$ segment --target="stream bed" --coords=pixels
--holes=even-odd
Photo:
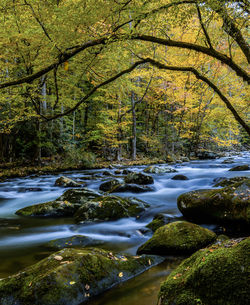
[[[212,160],[194,161],[171,165],[180,174],[187,176],[190,180],[174,180],[170,179],[177,173],[150,174],[154,179],[154,191],[138,194],[125,192],[114,194],[120,196],[127,197],[131,196],[136,197],[148,203],[150,207],[144,217],[139,219],[129,218],[95,224],[75,224],[73,218],[55,218],[51,219],[33,218],[25,218],[14,215],[17,210],[30,205],[54,200],[62,194],[67,188],[58,187],[54,186],[55,180],[60,176],[64,175],[78,181],[86,182],[86,187],[98,191],[100,183],[111,178],[103,175],[104,170],[114,175],[117,168],[111,169],[72,171],[56,174],[10,179],[0,184],[0,278],[4,278],[21,270],[26,267],[35,263],[52,253],[43,245],[51,240],[78,235],[84,235],[102,241],[101,247],[112,251],[135,255],[137,248],[152,236],[151,232],[145,231],[145,227],[158,212],[163,213],[170,217],[182,217],[177,207],[176,200],[179,195],[192,190],[212,188],[214,184],[213,179],[220,177],[250,176],[250,171],[229,171],[231,167],[250,163],[250,152],[243,152],[233,157],[235,162],[231,164],[222,163],[227,157]],[[90,301],[90,305],[156,305],[160,284],[172,270],[181,262],[181,258],[175,257],[168,257],[164,263],[154,267],[135,278],[113,289]],[[142,171],[147,166],[137,166],[127,168],[132,171]],[[206,225],[207,228],[215,230],[216,225]]]

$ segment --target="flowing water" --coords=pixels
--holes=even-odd
[[[145,232],[145,227],[152,219],[154,215],[160,212],[172,217],[180,217],[181,215],[177,207],[176,198],[182,193],[197,189],[213,188],[215,178],[221,177],[250,176],[250,171],[228,171],[231,167],[250,163],[250,153],[244,152],[240,155],[234,156],[234,164],[221,163],[227,158],[221,158],[214,160],[194,161],[171,165],[180,174],[187,176],[190,180],[170,180],[177,173],[152,174],[154,181],[154,191],[140,194],[128,193],[119,193],[118,196],[134,196],[148,203],[150,207],[146,215],[139,220],[134,218],[127,218],[116,221],[104,222],[96,224],[75,224],[72,218],[51,219],[31,218],[23,218],[14,214],[17,210],[30,205],[49,201],[58,198],[67,188],[54,187],[55,180],[63,174],[75,180],[86,182],[88,188],[98,190],[101,183],[109,178],[101,174],[104,170],[73,171],[50,175],[32,176],[21,178],[10,179],[0,184],[0,279],[10,275],[42,259],[50,254],[44,244],[51,240],[76,235],[84,235],[103,241],[102,248],[134,255],[138,247],[151,237],[151,232]],[[150,305],[156,304],[160,284],[174,267],[180,262],[179,258],[169,257],[164,263],[149,270],[138,277],[107,292],[100,297],[89,302],[93,305]],[[133,171],[142,171],[146,166],[138,166],[128,168]],[[113,175],[115,169],[107,169]],[[210,230],[216,227],[210,224]]]

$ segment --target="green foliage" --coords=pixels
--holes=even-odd
[[[85,151],[81,148],[77,148],[73,145],[70,145],[72,146],[68,146],[65,150],[65,153],[64,158],[65,162],[73,165],[74,164],[81,165],[84,167],[92,167],[96,160],[96,157],[94,153]]]

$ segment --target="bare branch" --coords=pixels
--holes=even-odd
[[[198,16],[200,23],[201,26],[207,41],[210,48],[213,49],[213,48],[210,38],[203,22],[202,19],[201,13],[199,7],[197,3],[196,5]]]

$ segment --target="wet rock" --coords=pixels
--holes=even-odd
[[[199,151],[197,154],[197,156],[200,160],[213,159],[219,158],[219,155],[216,153],[209,151]]]
[[[107,176],[112,176],[112,173],[108,171],[104,171],[102,174],[102,175]]]
[[[102,196],[95,199],[86,201],[83,205],[79,208],[74,216],[77,222],[102,221],[116,220],[121,218],[128,217],[135,217],[139,218],[142,213],[146,211],[147,204],[140,200],[135,198],[123,198],[116,196]]]
[[[249,283],[249,274],[250,258],[249,254],[250,248],[250,238],[245,239],[240,239],[232,240],[200,250],[184,261],[168,276],[166,280],[161,286],[159,297],[160,297],[160,305],[195,305],[199,304],[208,305],[220,305],[224,304],[231,305],[246,305],[250,297]]]
[[[22,216],[45,217],[72,217],[85,201],[91,200],[102,195],[86,188],[81,189],[76,189],[67,191],[61,196],[57,199],[53,201],[48,202],[34,205],[23,208],[17,211],[16,214]]]
[[[148,228],[154,232],[160,227],[161,227],[171,222],[177,221],[182,219],[180,218],[182,217],[172,217],[168,215],[161,213],[157,214],[156,214],[151,222],[147,225],[146,224],[146,228]]]
[[[229,171],[245,171],[250,170],[250,169],[249,165],[240,165],[242,166],[237,166],[230,169]]]
[[[140,193],[154,191],[154,188],[152,187],[147,186],[143,185],[131,184],[121,184],[116,186],[110,191],[111,193],[124,192]]]
[[[153,184],[154,182],[153,178],[151,176],[143,174],[144,173],[138,173],[134,172],[129,174],[124,178],[125,183],[132,184],[130,183],[135,184],[145,185],[148,184]]]
[[[122,174],[127,175],[134,172],[130,171],[132,170],[125,169],[122,171]]]
[[[165,255],[180,254],[180,255],[192,253],[216,240],[216,234],[209,230],[194,224],[184,221],[179,221],[170,223],[159,228],[155,232],[152,238],[150,239],[138,249],[137,254],[156,254]]]
[[[189,158],[184,156],[185,157],[181,157],[181,160],[184,162],[190,162],[190,159]]]
[[[146,173],[152,173],[156,174],[163,173],[169,173],[176,172],[178,171],[170,167],[162,166],[155,166],[153,165],[148,167],[143,170]]]
[[[114,173],[118,175],[119,175],[123,172],[120,170],[115,170]]]
[[[244,226],[250,224],[250,178],[220,189],[210,190],[201,190],[193,191],[180,195],[177,200],[178,207],[185,218],[199,222],[209,222],[233,224],[238,224]]]
[[[113,193],[126,192],[141,193],[145,192],[154,191],[154,188],[148,186],[142,185],[132,184],[128,184],[120,183],[119,180],[115,179],[102,183],[99,188],[99,189],[103,191]]]
[[[229,158],[225,159],[222,163],[223,164],[230,164],[235,163],[234,158]]]
[[[46,248],[54,249],[56,250],[60,250],[64,248],[79,248],[93,246],[100,245],[104,243],[102,241],[93,239],[87,236],[81,235],[75,235],[69,237],[52,240],[46,244],[45,245]]]
[[[82,184],[75,181],[67,177],[63,176],[62,176],[55,181],[55,186],[68,187],[81,187],[82,185]]]
[[[22,188],[18,188],[18,192],[20,193],[33,192],[38,192],[43,191],[42,188],[34,188],[30,187],[26,188],[27,187],[20,187]]]
[[[241,182],[248,179],[247,177],[238,177],[228,178],[224,177],[223,179],[223,177],[219,179],[217,177],[217,181],[215,178],[214,181],[214,182],[218,182],[213,186],[217,187],[221,187],[219,186],[224,187],[229,186],[235,183],[240,182]]]
[[[189,180],[189,178],[184,175],[179,174],[174,176],[170,179],[175,180]]]
[[[112,179],[114,180],[107,181],[101,184],[99,188],[102,191],[106,192],[111,191],[116,187],[121,185],[120,181],[116,179]]]
[[[63,305],[67,304],[74,305],[78,305],[87,302],[89,298],[97,295],[108,289],[141,273],[147,269],[160,262],[162,258],[150,256],[125,256],[94,248],[86,249],[64,249],[46,258],[34,265],[29,267],[17,274],[4,279],[0,281],[0,304],[7,305],[39,305],[43,304],[50,305]]]

